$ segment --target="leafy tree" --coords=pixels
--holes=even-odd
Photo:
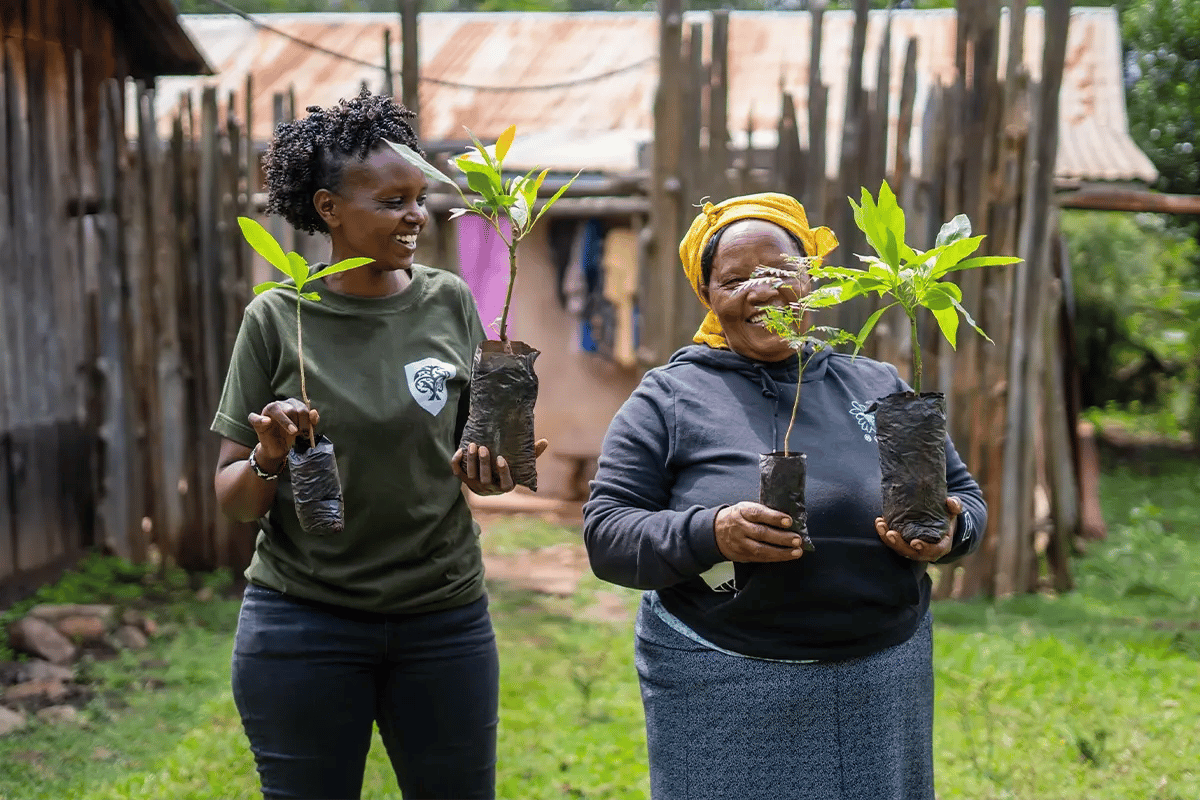
[[[1131,131],[1136,142],[1151,159],[1160,172],[1160,188],[1175,193],[1197,193],[1200,188],[1200,150],[1196,149],[1197,118],[1200,113],[1200,0],[1135,0],[1124,10],[1122,22],[1126,51],[1127,102]]]

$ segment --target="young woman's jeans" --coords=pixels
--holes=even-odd
[[[239,619],[232,664],[232,691],[256,761],[264,798],[359,798],[375,721],[406,800],[494,798],[499,664],[486,598],[449,610],[410,615],[368,614],[305,601],[253,584],[246,589]]]

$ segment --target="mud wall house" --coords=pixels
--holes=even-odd
[[[181,26],[170,0],[6,0],[0,3],[0,300],[0,604],[35,587],[78,555],[82,548],[126,536],[112,525],[141,524],[140,513],[130,522],[106,512],[104,497],[113,488],[110,477],[125,472],[127,455],[104,444],[119,416],[106,389],[113,364],[120,361],[102,303],[115,265],[101,258],[111,229],[111,208],[103,208],[104,164],[99,155],[106,110],[121,106],[105,99],[109,81],[132,79],[152,82],[158,75],[206,73],[207,66]]]
[[[663,362],[693,331],[700,311],[687,285],[666,273],[679,232],[654,231],[651,183],[656,87],[669,79],[667,61],[686,73],[674,83],[686,111],[667,148],[676,151],[677,220],[685,225],[703,197],[774,188],[795,193],[807,202],[814,222],[832,225],[853,253],[845,196],[858,187],[845,187],[847,104],[861,96],[847,89],[854,59],[854,12],[830,10],[822,15],[818,70],[812,65],[813,14],[803,12],[688,12],[682,17],[683,53],[679,60],[660,57],[660,17],[653,13],[424,13],[419,18],[419,126],[424,145],[434,158],[466,146],[465,126],[488,142],[513,123],[519,134],[508,161],[513,168],[550,167],[556,180],[583,170],[577,186],[522,249],[512,323],[517,336],[544,351],[536,365],[543,382],[536,413],[539,431],[553,447],[539,465],[543,494],[570,497],[581,490],[611,416],[636,385],[644,368]],[[398,14],[261,14],[252,21],[233,16],[185,16],[184,23],[216,69],[211,80],[170,79],[160,84],[158,117],[166,121],[180,106],[179,95],[213,85],[249,118],[252,139],[264,147],[276,122],[312,104],[330,104],[359,90],[401,86],[401,33]],[[946,9],[868,13],[860,65],[862,96],[884,97],[881,129],[869,151],[880,176],[900,170],[909,207],[928,210],[923,223],[935,231],[945,183],[945,154],[929,147],[941,124],[922,115],[935,95],[956,79],[958,14]],[[1118,18],[1113,8],[1073,8],[1059,106],[1059,142],[1054,174],[1060,192],[1094,184],[1143,187],[1155,179],[1154,168],[1129,138],[1124,110]],[[462,272],[475,289],[486,325],[492,320],[500,264],[476,230],[446,222],[454,196],[434,195],[435,235],[426,239],[425,262]],[[1031,80],[1040,78],[1044,40],[1042,8],[1027,11],[1021,63]],[[814,118],[810,91],[819,91],[824,115]],[[790,102],[795,128],[780,127]],[[714,93],[723,69],[725,92]]]

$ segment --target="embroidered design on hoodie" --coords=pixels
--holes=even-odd
[[[876,436],[876,425],[874,412],[868,411],[869,405],[856,401],[852,401],[850,408],[850,413],[856,420],[861,428],[864,432],[864,439],[868,442],[874,441]]]

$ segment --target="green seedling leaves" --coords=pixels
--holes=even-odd
[[[310,281],[323,278],[329,275],[346,271],[371,263],[373,259],[362,257],[355,257],[340,261],[328,266],[309,276],[308,280]]]
[[[406,145],[385,140],[390,147],[409,163],[420,170],[430,181],[445,183],[457,187],[454,181],[427,161],[414,150]]]
[[[259,223],[251,218],[239,216],[237,220],[245,239],[257,253],[277,269],[290,277],[292,276],[289,261],[282,248],[270,233]]]
[[[273,281],[267,281],[256,285],[252,288],[255,295],[259,295],[266,291],[273,289],[280,289],[290,291],[295,291],[295,286]]]
[[[287,257],[290,268],[290,274],[294,281],[298,290],[302,289],[309,277],[309,268],[305,259],[296,252],[288,252]]]
[[[987,340],[986,335],[974,322],[961,304],[962,295],[958,285],[940,279],[952,272],[987,266],[997,266],[1016,263],[1021,259],[1004,256],[969,257],[982,245],[984,236],[973,236],[970,220],[962,213],[941,226],[933,247],[927,251],[914,250],[904,241],[906,233],[904,213],[885,180],[876,197],[863,187],[859,203],[849,197],[856,225],[862,230],[875,254],[871,256],[859,256],[862,268],[819,269],[840,288],[843,301],[861,294],[874,293],[893,302],[873,313],[860,330],[857,339],[860,348],[885,311],[895,305],[901,306],[915,331],[918,310],[924,309],[933,315],[942,334],[952,347],[956,347],[960,316]],[[920,347],[913,337],[914,389],[920,391]]]

